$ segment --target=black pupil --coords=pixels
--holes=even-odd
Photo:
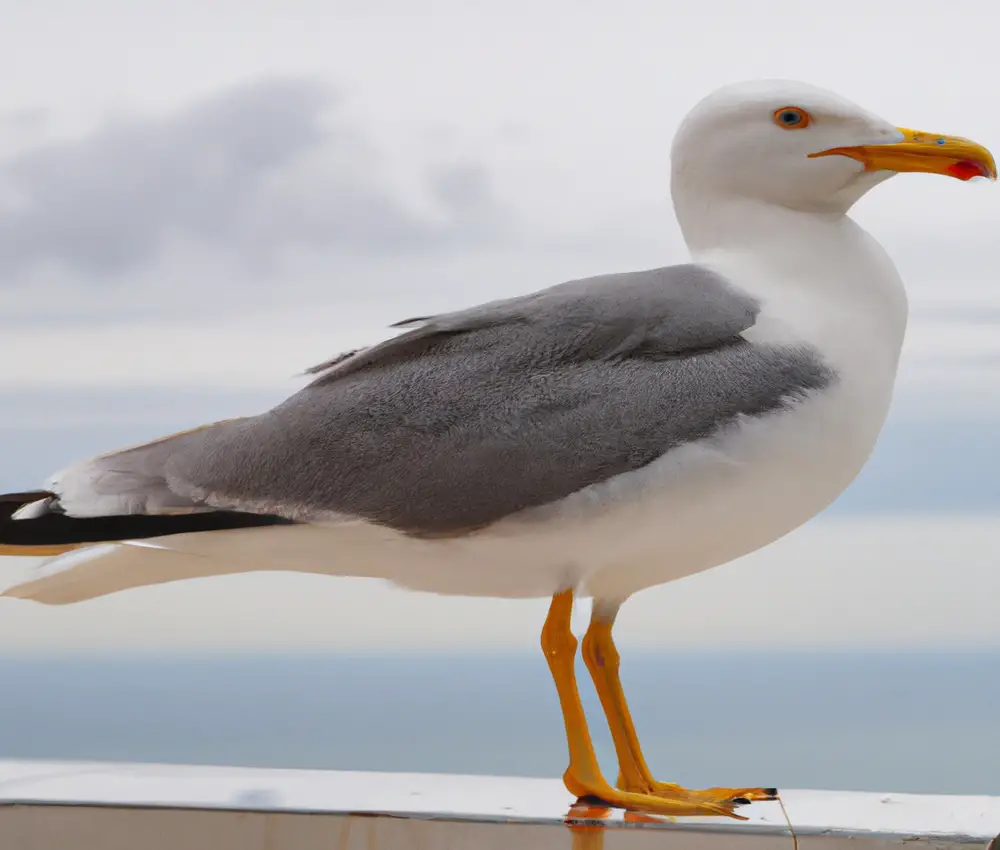
[[[800,123],[801,117],[799,113],[795,111],[790,110],[782,112],[780,117],[782,122],[789,125]]]

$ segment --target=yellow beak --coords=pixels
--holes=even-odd
[[[905,128],[898,128],[903,135],[903,140],[895,143],[840,147],[814,153],[810,157],[837,155],[847,156],[863,163],[867,171],[888,170],[898,172],[922,172],[946,175],[965,181],[975,177],[984,177],[997,180],[997,170],[993,156],[986,148],[970,140],[953,136],[942,136]]]

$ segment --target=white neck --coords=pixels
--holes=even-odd
[[[683,183],[673,182],[674,209],[693,260],[717,269],[734,283],[762,300],[762,320],[783,318],[814,327],[817,333],[829,338],[875,334],[898,357],[906,327],[907,305],[904,287],[893,263],[879,243],[843,212],[806,212],[750,199],[688,191]],[[805,313],[817,314],[805,321]]]

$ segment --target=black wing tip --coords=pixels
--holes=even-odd
[[[48,513],[35,518],[18,520],[10,518],[24,505],[56,495],[47,491],[30,491],[20,493],[0,494],[0,555],[6,549],[21,555],[30,554],[32,548],[49,551],[54,548],[128,540],[145,539],[184,533],[194,533],[282,525],[294,525],[295,521],[279,516],[220,510],[186,514],[152,515],[139,514],[78,518],[59,513]]]

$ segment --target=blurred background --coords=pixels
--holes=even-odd
[[[743,78],[791,77],[831,88],[900,125],[971,137],[1000,153],[998,10],[990,1],[940,4],[668,2],[311,0],[143,3],[0,0],[5,35],[0,70],[0,490],[31,488],[72,459],[272,405],[298,388],[301,370],[342,350],[386,337],[388,323],[597,273],[654,267],[686,257],[668,196],[669,144],[681,116],[712,87]],[[854,214],[890,251],[910,288],[911,323],[894,410],[870,467],[826,514],[771,547],[725,567],[641,594],[625,606],[618,626],[625,682],[650,763],[661,779],[688,783],[1000,794],[996,708],[1000,695],[1000,525],[1000,392],[1000,196],[996,187],[907,174],[875,190]],[[68,758],[560,776],[567,760],[555,693],[537,645],[546,603],[434,598],[360,580],[257,573],[141,589],[61,609],[0,599],[0,758]],[[0,588],[25,578],[31,561],[2,559]],[[610,739],[593,713],[599,755],[612,766]]]

